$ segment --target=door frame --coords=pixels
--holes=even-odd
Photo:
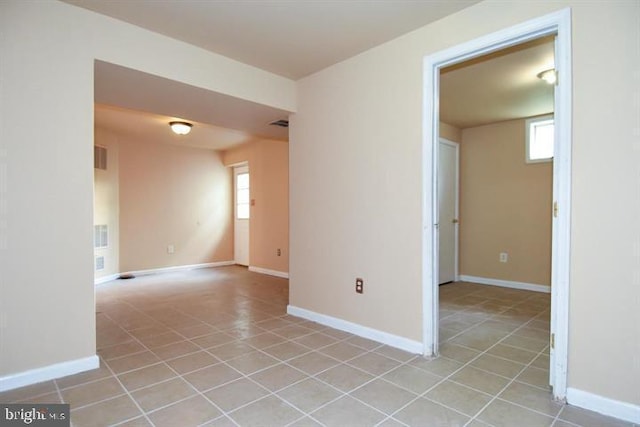
[[[455,152],[455,158],[456,168],[454,188],[455,195],[454,210],[454,217],[459,220],[459,204],[460,188],[459,184],[460,180],[460,144],[445,138],[439,137],[437,146],[438,153],[435,155],[439,156],[439,150],[440,144],[444,144],[454,148]],[[459,222],[454,225],[454,281],[459,281]],[[437,241],[436,245],[439,254],[439,233],[435,233]],[[436,224],[440,223],[439,217],[436,217]],[[435,191],[437,191],[437,181],[435,184]],[[439,215],[439,209],[435,212]],[[437,277],[439,283],[439,274]]]
[[[437,212],[437,149],[439,137],[439,77],[441,68],[531,40],[549,35],[556,35],[555,52],[555,66],[558,77],[555,93],[555,134],[553,174],[553,200],[558,209],[553,211],[552,222],[551,326],[551,336],[552,344],[550,369],[553,397],[558,400],[566,400],[568,361],[568,336],[570,271],[571,181],[572,107],[571,34],[571,11],[569,7],[556,12],[489,34],[424,57],[423,110],[423,198],[422,202],[423,214],[422,252],[423,334],[424,354],[429,355],[438,355],[438,256],[436,224]]]

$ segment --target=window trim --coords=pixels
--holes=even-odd
[[[525,122],[525,163],[529,164],[544,163],[552,162],[554,158],[553,154],[550,158],[532,159],[530,157],[530,144],[531,134],[530,130],[532,124],[540,122],[552,121],[555,129],[555,119],[553,114],[547,114],[549,115],[538,116],[526,119]],[[555,152],[555,140],[554,142],[554,154]]]

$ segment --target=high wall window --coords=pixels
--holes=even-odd
[[[249,173],[240,173],[236,175],[236,211],[237,219],[249,219],[250,211],[250,201],[249,178]]]
[[[552,115],[533,118],[526,120],[526,162],[530,163],[547,162],[552,161],[554,150],[554,119]]]

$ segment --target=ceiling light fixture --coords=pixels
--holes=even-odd
[[[543,80],[547,83],[551,85],[555,84],[557,80],[557,75],[555,69],[548,69],[537,74],[537,77]]]
[[[173,121],[169,123],[169,124],[173,132],[179,135],[185,135],[189,133],[190,132],[193,125],[191,123],[180,121]]]

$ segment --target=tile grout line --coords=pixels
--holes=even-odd
[[[443,378],[417,397],[400,408],[395,411],[391,416],[395,419],[395,415],[407,407],[421,398],[425,398],[428,393],[460,371],[471,364],[474,361],[479,358],[489,350],[513,334],[517,330],[523,327],[531,321],[531,318],[529,321],[525,322],[513,331],[509,333],[504,337],[465,363],[459,368]],[[469,416],[456,409],[447,406],[439,402],[435,402],[466,417],[470,417],[465,425],[467,425],[477,417],[478,413],[473,416]],[[517,303],[501,312],[503,313],[519,304]],[[474,326],[478,326],[489,319],[486,319]],[[478,351],[475,348],[471,350]],[[426,398],[429,400],[433,402],[433,400]]]

